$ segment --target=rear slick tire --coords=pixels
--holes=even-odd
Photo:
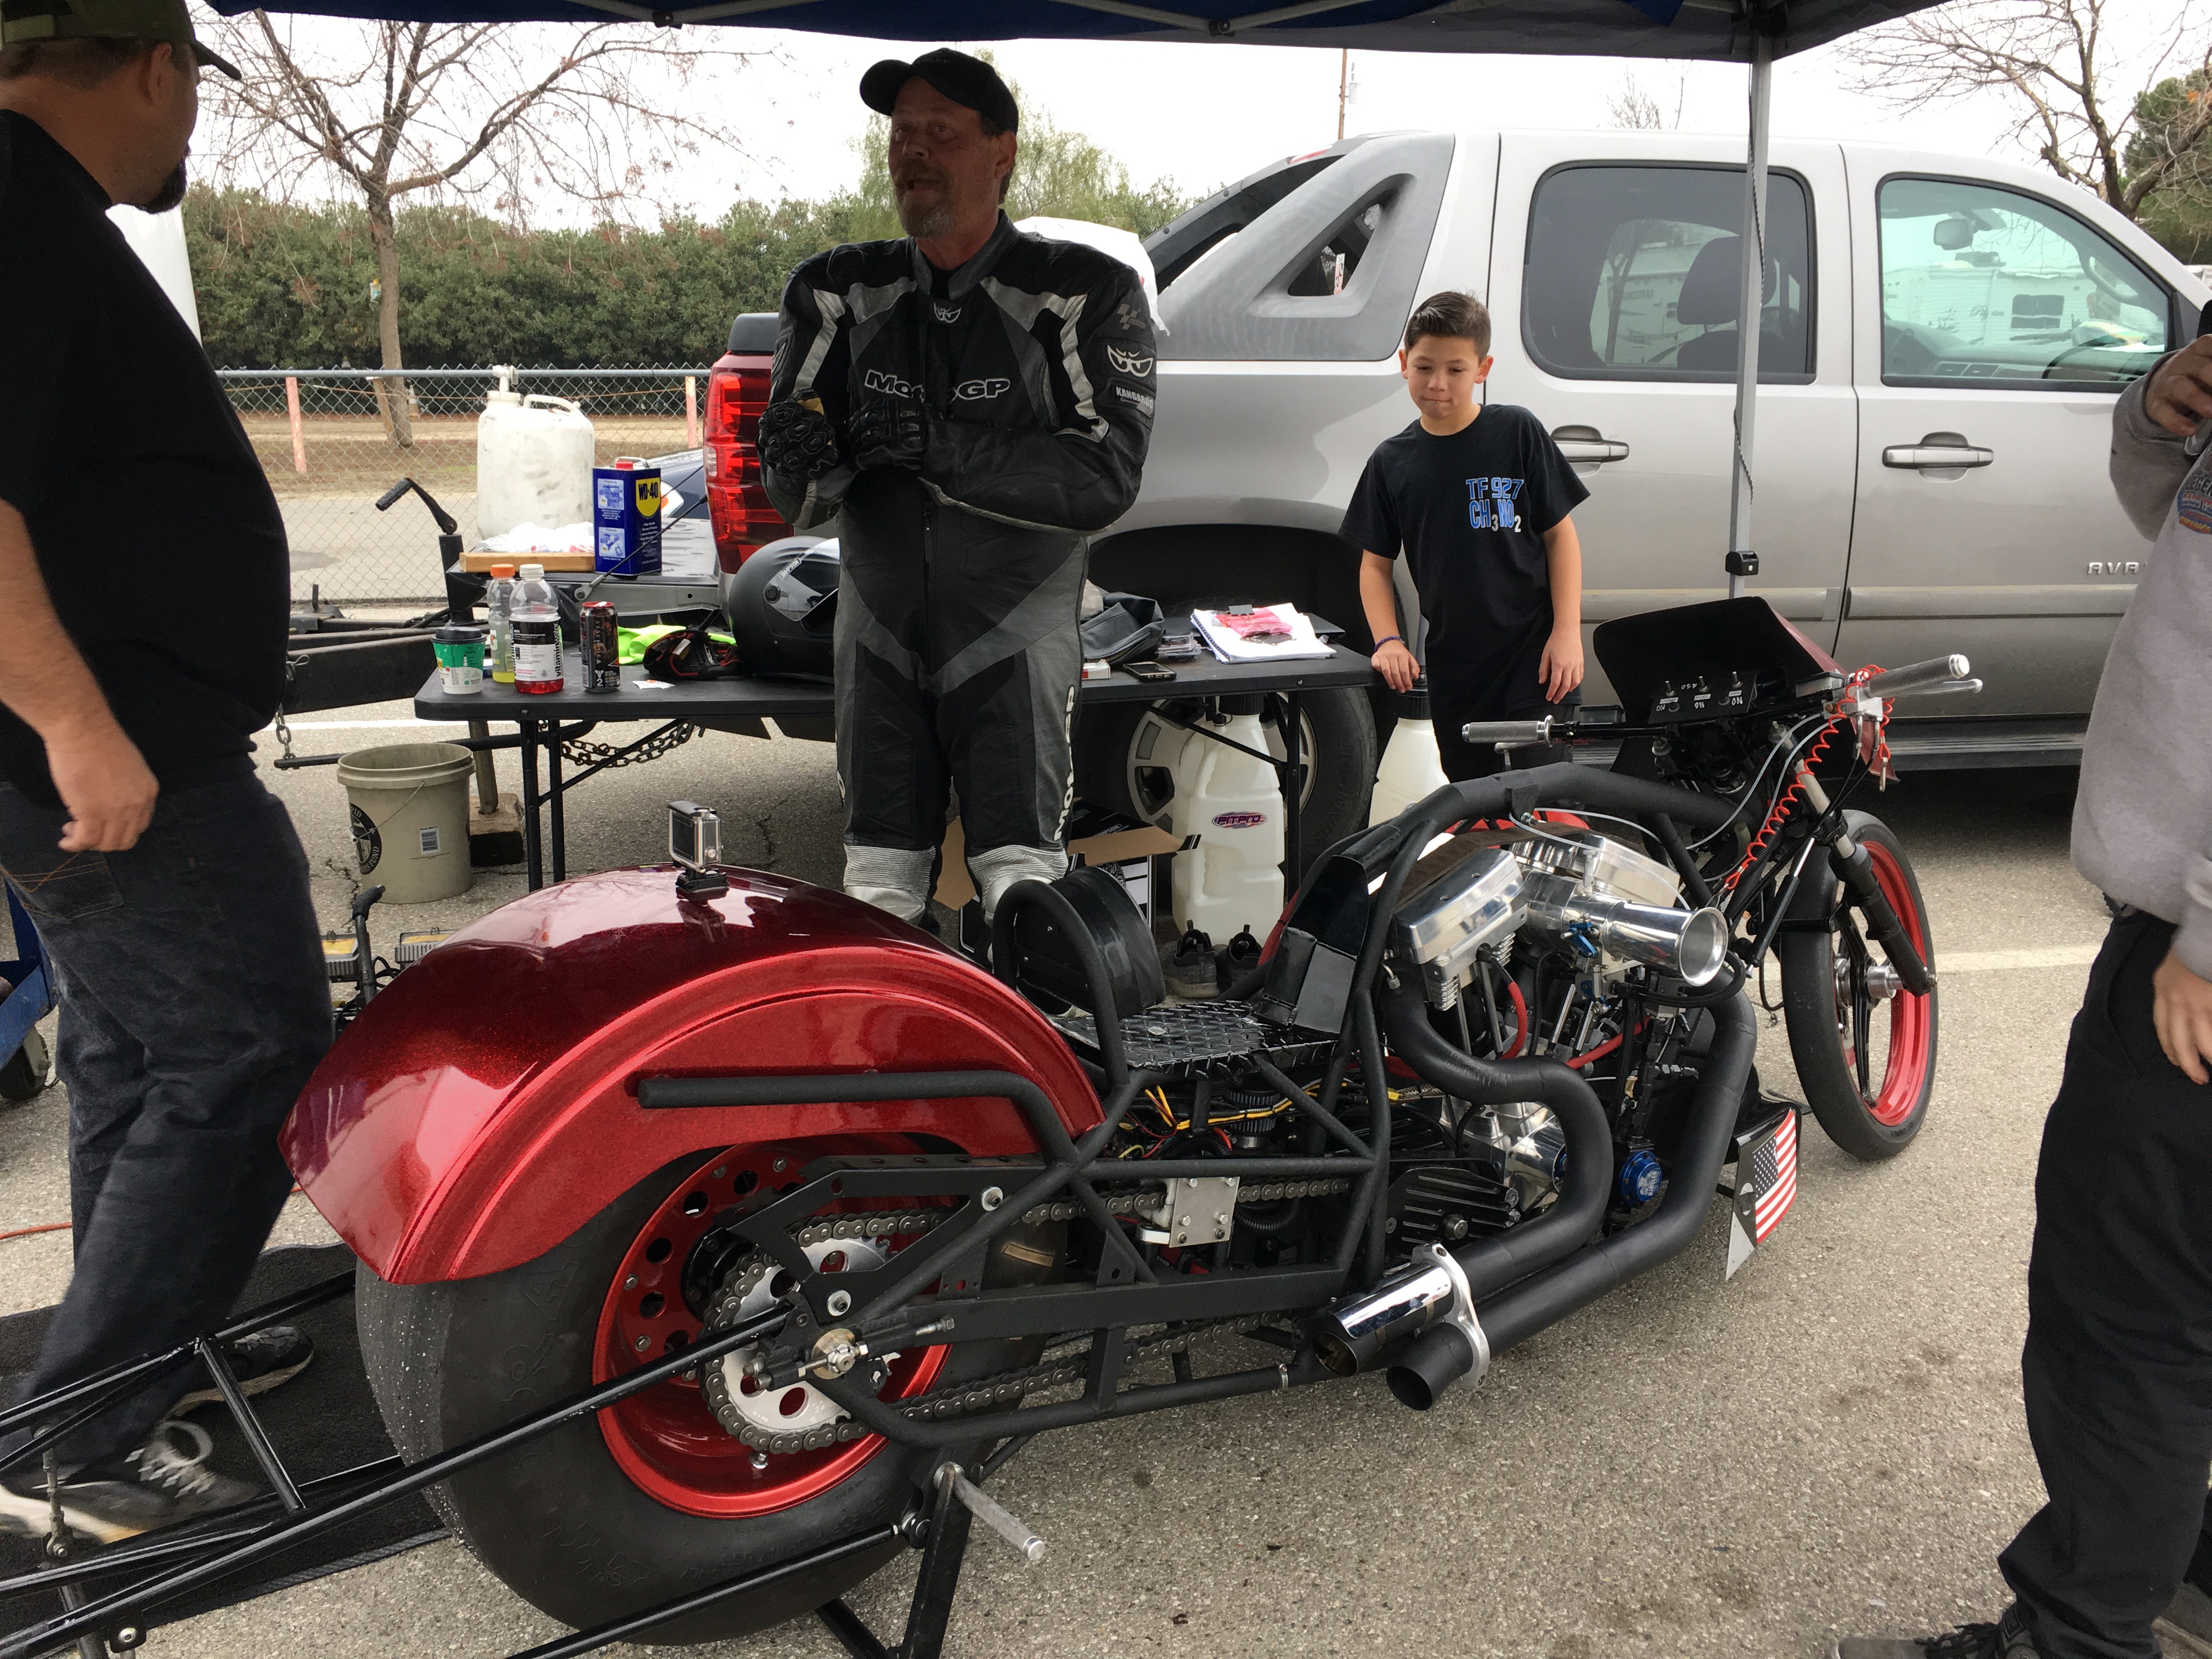
[[[878,1441],[873,1453],[815,1493],[763,1513],[732,1516],[689,1512],[647,1492],[612,1453],[601,1420],[587,1419],[562,1425],[430,1489],[432,1506],[477,1558],[513,1590],[555,1619],[582,1629],[781,1563],[896,1520],[908,1508],[932,1454]],[[368,1378],[398,1451],[416,1462],[590,1389],[611,1282],[670,1202],[734,1152],[691,1155],[647,1178],[540,1258],[495,1274],[459,1281],[393,1286],[363,1266],[357,1273],[357,1318]],[[748,1634],[801,1615],[841,1595],[884,1565],[902,1547],[890,1543],[656,1629],[639,1641],[681,1645]],[[1000,1344],[952,1349],[935,1382],[1027,1362]]]
[[[1849,1154],[1869,1162],[1892,1158],[1912,1142],[1923,1124],[1936,1073],[1938,988],[1920,998],[1901,990],[1869,1006],[1863,1028],[1867,1042],[1855,1038],[1853,996],[1864,984],[1870,953],[1862,917],[1843,902],[1842,883],[1832,875],[1814,884],[1808,874],[1809,894],[1802,892],[1776,944],[1789,1038],[1801,1085],[1827,1136]],[[1869,853],[1877,880],[1932,973],[1936,966],[1927,908],[1909,860],[1894,834],[1881,820],[1856,811],[1844,813],[1848,833]]]

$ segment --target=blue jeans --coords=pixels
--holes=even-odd
[[[185,1340],[221,1322],[238,1298],[291,1186],[275,1139],[297,1095],[331,1039],[331,1015],[305,857],[285,808],[256,778],[161,794],[151,823],[133,848],[118,854],[65,853],[57,846],[66,815],[0,783],[0,867],[33,915],[54,968],[60,1003],[57,1066],[69,1094],[74,1273],[27,1389],[33,1395]],[[173,1371],[76,1431],[57,1449],[64,1468],[102,1462],[137,1447],[180,1391]]]

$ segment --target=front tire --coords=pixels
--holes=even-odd
[[[1893,1157],[1913,1140],[1924,1122],[1936,1069],[1938,990],[1917,997],[1899,988],[1887,997],[1879,994],[1888,971],[1880,946],[1866,936],[1859,917],[1844,901],[1841,880],[1828,875],[1793,906],[1795,915],[1777,942],[1788,1031],[1800,1082],[1826,1134],[1851,1156],[1871,1161]],[[1879,820],[1861,811],[1844,814],[1848,833],[1869,853],[1877,881],[1932,973],[1936,964],[1928,911],[1909,860],[1894,834]]]

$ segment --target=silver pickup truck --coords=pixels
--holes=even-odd
[[[1619,131],[1368,135],[1261,170],[1197,206],[1148,241],[1164,319],[1157,428],[1139,501],[1091,550],[1093,580],[1177,603],[1287,599],[1343,624],[1364,644],[1354,555],[1334,531],[1373,446],[1413,418],[1394,362],[1403,320],[1423,294],[1454,286],[1486,298],[1495,322],[1490,398],[1533,409],[1587,480],[1592,496],[1576,514],[1585,556],[1585,623],[1723,593],[1743,182],[1740,139]],[[1903,769],[2074,762],[2108,641],[2146,550],[2106,482],[2108,422],[2118,392],[2196,327],[2208,284],[2102,204],[2025,166],[1880,146],[1796,140],[1774,143],[1756,459],[1757,591],[1839,660],[1893,664],[1964,650],[1987,684],[1968,718],[1899,724],[1893,739]],[[1165,805],[1154,746],[1174,730],[1139,707],[1087,716],[1079,735],[1079,788],[1093,801],[1155,817]],[[1360,821],[1375,736],[1358,694],[1312,699],[1310,842]],[[772,319],[733,329],[757,353],[772,343]],[[723,488],[740,483],[734,447]]]

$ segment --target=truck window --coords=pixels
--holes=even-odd
[[[1744,185],[1741,167],[1575,165],[1555,170],[1540,182],[1532,203],[1523,285],[1522,338],[1534,362],[1553,374],[1581,379],[1690,380],[1728,380],[1736,373]],[[1767,240],[1769,254],[1760,319],[1759,367],[1761,381],[1802,382],[1814,373],[1813,286],[1807,191],[1798,176],[1777,170],[1769,175]]]
[[[1881,257],[1884,383],[1904,386],[2002,385],[2010,389],[2116,390],[2146,372],[2167,348],[2172,307],[2167,291],[2110,240],[2063,209],[2024,194],[1956,179],[1894,176],[1881,182],[1877,197]]]

